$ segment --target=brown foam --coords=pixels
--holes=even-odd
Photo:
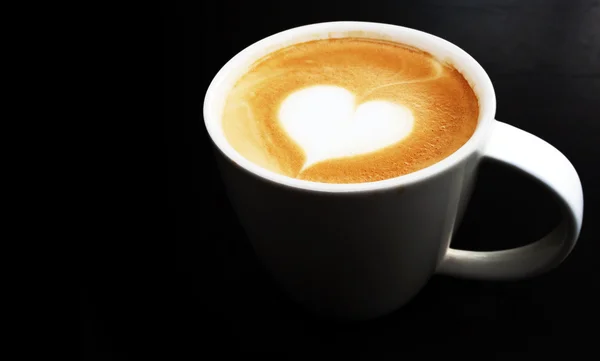
[[[262,167],[290,177],[329,183],[358,183],[382,180],[410,173],[431,165],[447,157],[463,145],[471,136],[476,128],[479,110],[477,97],[464,77],[450,65],[440,63],[429,54],[417,49],[393,42],[360,38],[343,38],[312,41],[294,45],[274,52],[256,62],[229,92],[223,115],[223,129],[228,142],[244,157]],[[282,127],[277,116],[280,104],[291,93],[311,85],[333,85],[343,87],[356,94],[358,103],[374,100],[386,100],[402,104],[413,112],[414,126],[410,135],[397,143],[377,151],[356,156],[331,159],[317,163],[301,171],[306,157],[301,147],[293,141]]]

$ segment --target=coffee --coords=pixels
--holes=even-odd
[[[404,175],[429,166],[447,157],[467,142],[476,128],[479,114],[478,99],[467,81],[455,68],[418,49],[394,42],[361,38],[342,38],[318,40],[297,44],[275,51],[254,63],[229,92],[226,101],[222,121],[225,136],[236,151],[250,161],[268,170],[294,178],[327,183],[358,183],[376,181]]]

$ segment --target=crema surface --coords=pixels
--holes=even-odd
[[[359,38],[343,38],[312,41],[287,47],[272,53],[253,64],[228,93],[222,119],[224,134],[235,150],[248,160],[264,168],[290,177],[319,182],[336,183],[358,183],[376,181],[404,175],[429,166],[447,157],[459,148],[471,137],[477,125],[479,110],[477,97],[464,77],[449,64],[442,63],[423,51],[399,43]]]

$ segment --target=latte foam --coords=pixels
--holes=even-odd
[[[328,183],[360,183],[392,178],[424,168],[445,158],[462,146],[474,132],[479,112],[477,97],[463,76],[450,65],[441,63],[425,52],[398,43],[360,38],[343,38],[312,41],[294,45],[274,52],[256,62],[238,81],[228,94],[222,120],[223,130],[228,141],[238,153],[259,166],[290,177]]]

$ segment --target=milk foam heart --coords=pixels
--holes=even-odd
[[[414,120],[412,112],[402,105],[383,100],[371,101],[356,105],[354,94],[343,88],[335,86],[318,85],[302,89],[291,94],[282,102],[278,114],[279,120],[290,137],[304,150],[306,157],[303,169],[323,160],[357,155],[372,152],[401,141],[412,131]]]

